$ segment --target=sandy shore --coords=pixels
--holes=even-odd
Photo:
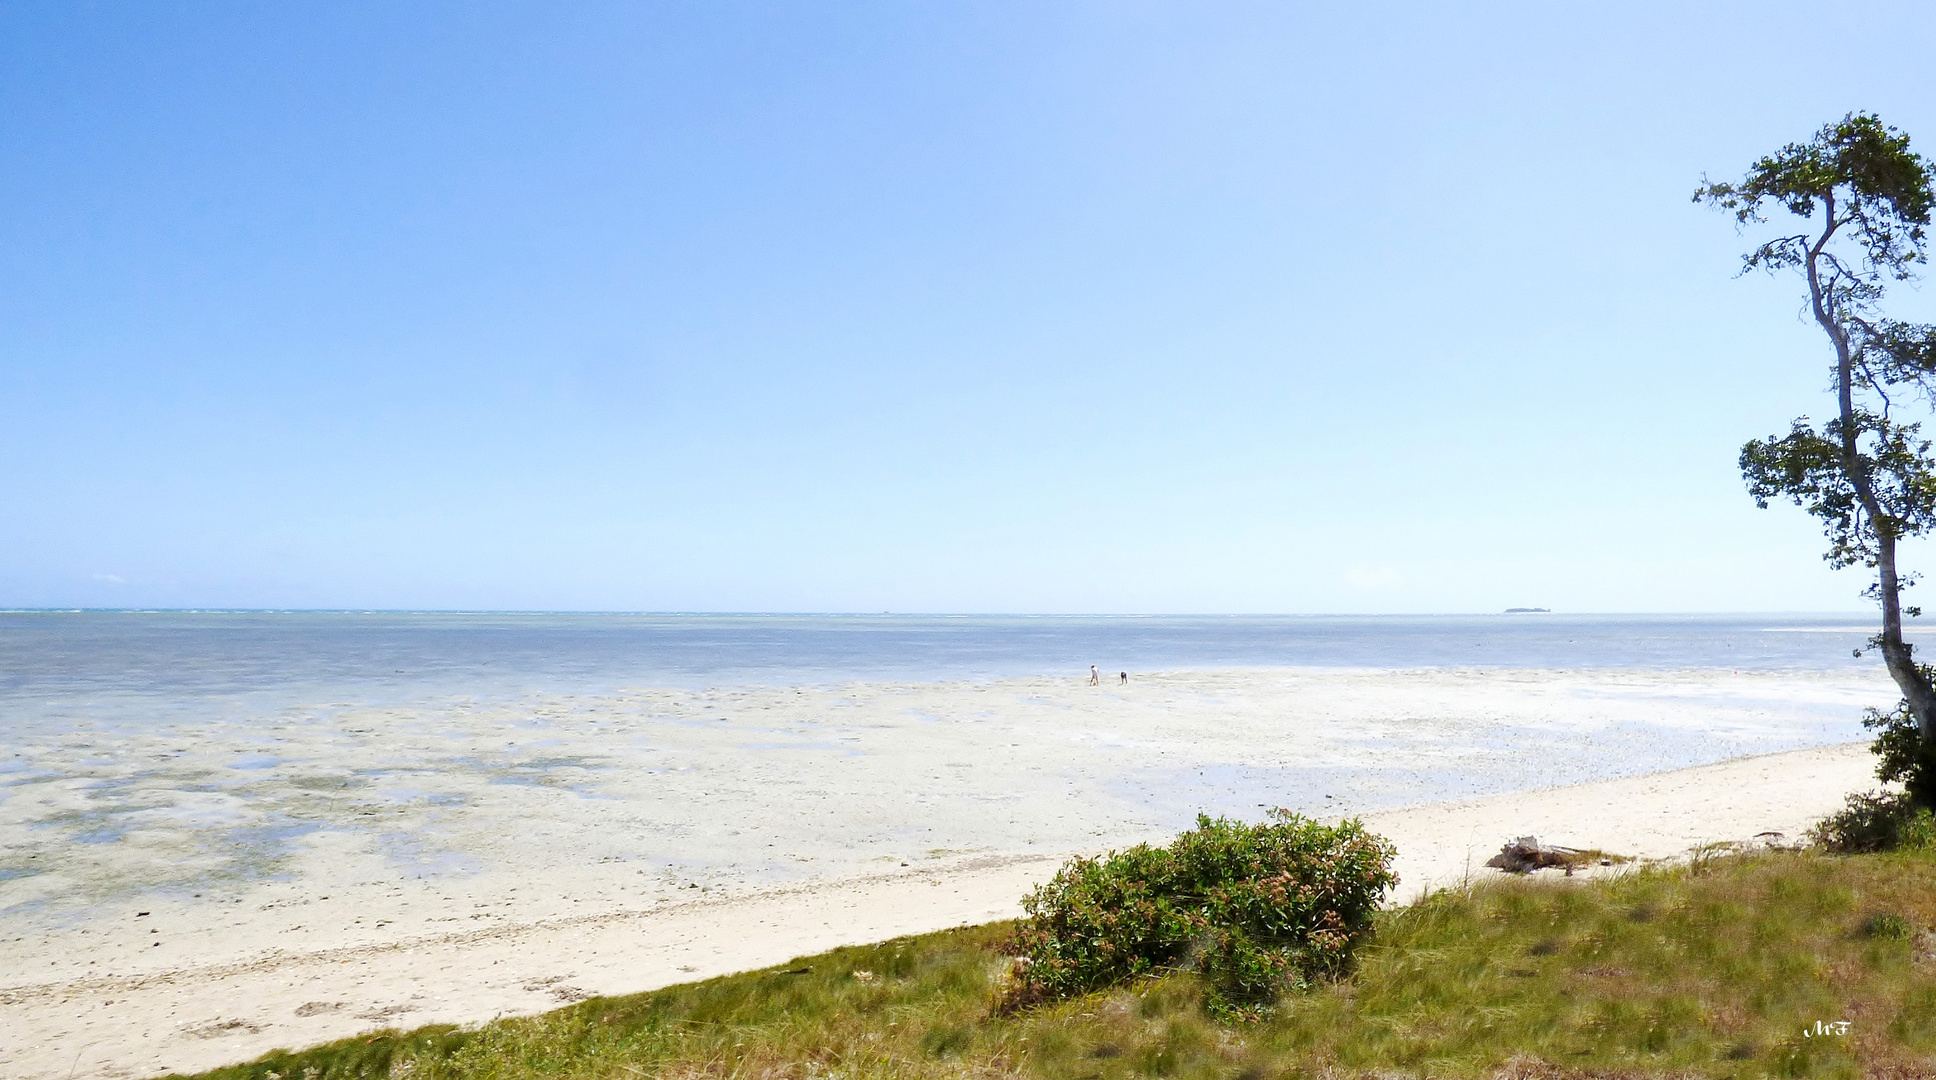
[[[1808,749],[1647,776],[1675,758],[1711,761],[1845,733],[1860,705],[1885,702],[1880,680],[1805,673],[1308,672],[1270,670],[1166,674],[1103,690],[1049,680],[638,694],[500,714],[477,710],[375,717],[347,711],[240,733],[159,738],[155,746],[122,747],[104,776],[53,778],[0,804],[7,857],[55,867],[0,882],[5,984],[0,990],[0,1075],[129,1077],[199,1069],[384,1026],[471,1022],[754,967],[836,945],[1015,915],[1019,898],[1068,854],[1169,836],[1197,807],[1254,817],[1265,803],[1330,817],[1356,812],[1398,842],[1405,893],[1464,874],[1514,834],[1653,857],[1769,831],[1793,834],[1869,781],[1870,758],[1858,745]],[[205,837],[250,818],[301,824],[250,873]],[[81,802],[107,789],[128,804],[112,843],[64,837],[48,821],[90,821]],[[240,767],[212,773],[211,756],[258,754]],[[1576,786],[1455,799],[1569,781]]]

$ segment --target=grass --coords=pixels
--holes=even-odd
[[[1231,1026],[1209,1020],[1195,976],[1181,972],[1006,1016],[995,1008],[1010,960],[1003,952],[1012,924],[969,927],[803,958],[775,968],[625,997],[591,1000],[535,1018],[498,1021],[474,1031],[439,1028],[363,1037],[204,1074],[204,1080],[322,1080],[387,1076],[426,1080],[613,1080],[635,1076],[690,1080],[783,1080],[1009,1076],[1067,1080],[1400,1076],[1791,1077],[1936,1076],[1936,856],[1926,853],[1854,855],[1773,852],[1705,858],[1690,866],[1639,870],[1600,880],[1496,880],[1382,913],[1351,975],[1290,999],[1269,1021]],[[1848,1034],[1803,1035],[1817,1022],[1848,1021]]]

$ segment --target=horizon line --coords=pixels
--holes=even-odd
[[[186,607],[97,607],[81,605],[0,607],[0,614],[383,614],[414,615],[609,615],[678,617],[957,618],[1085,618],[1092,619],[1207,618],[1382,618],[1532,615],[1591,616],[1770,616],[1783,615],[1846,616],[1880,614],[1872,609],[1783,609],[1745,610],[1575,611],[1538,608],[1397,612],[1218,612],[1214,611],[1134,612],[967,611],[860,611],[565,608],[483,608],[190,606]]]

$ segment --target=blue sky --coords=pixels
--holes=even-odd
[[[1687,5],[779,4],[569,4],[3,4],[0,16],[0,605],[1160,612],[1859,609],[1860,576],[1822,567],[1819,533],[1798,510],[1755,511],[1733,468],[1740,442],[1825,408],[1826,356],[1791,280],[1732,277],[1746,241],[1689,193],[1852,109],[1871,109],[1936,151],[1935,15],[1920,5]],[[1904,294],[1899,312],[1936,318],[1928,290]]]

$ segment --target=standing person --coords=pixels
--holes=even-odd
[[[1128,679],[1126,671],[1118,673],[1120,674],[1120,685],[1127,685]]]
[[[1090,685],[1095,686],[1100,686],[1099,671],[1096,665],[1091,664],[1091,678]]]

